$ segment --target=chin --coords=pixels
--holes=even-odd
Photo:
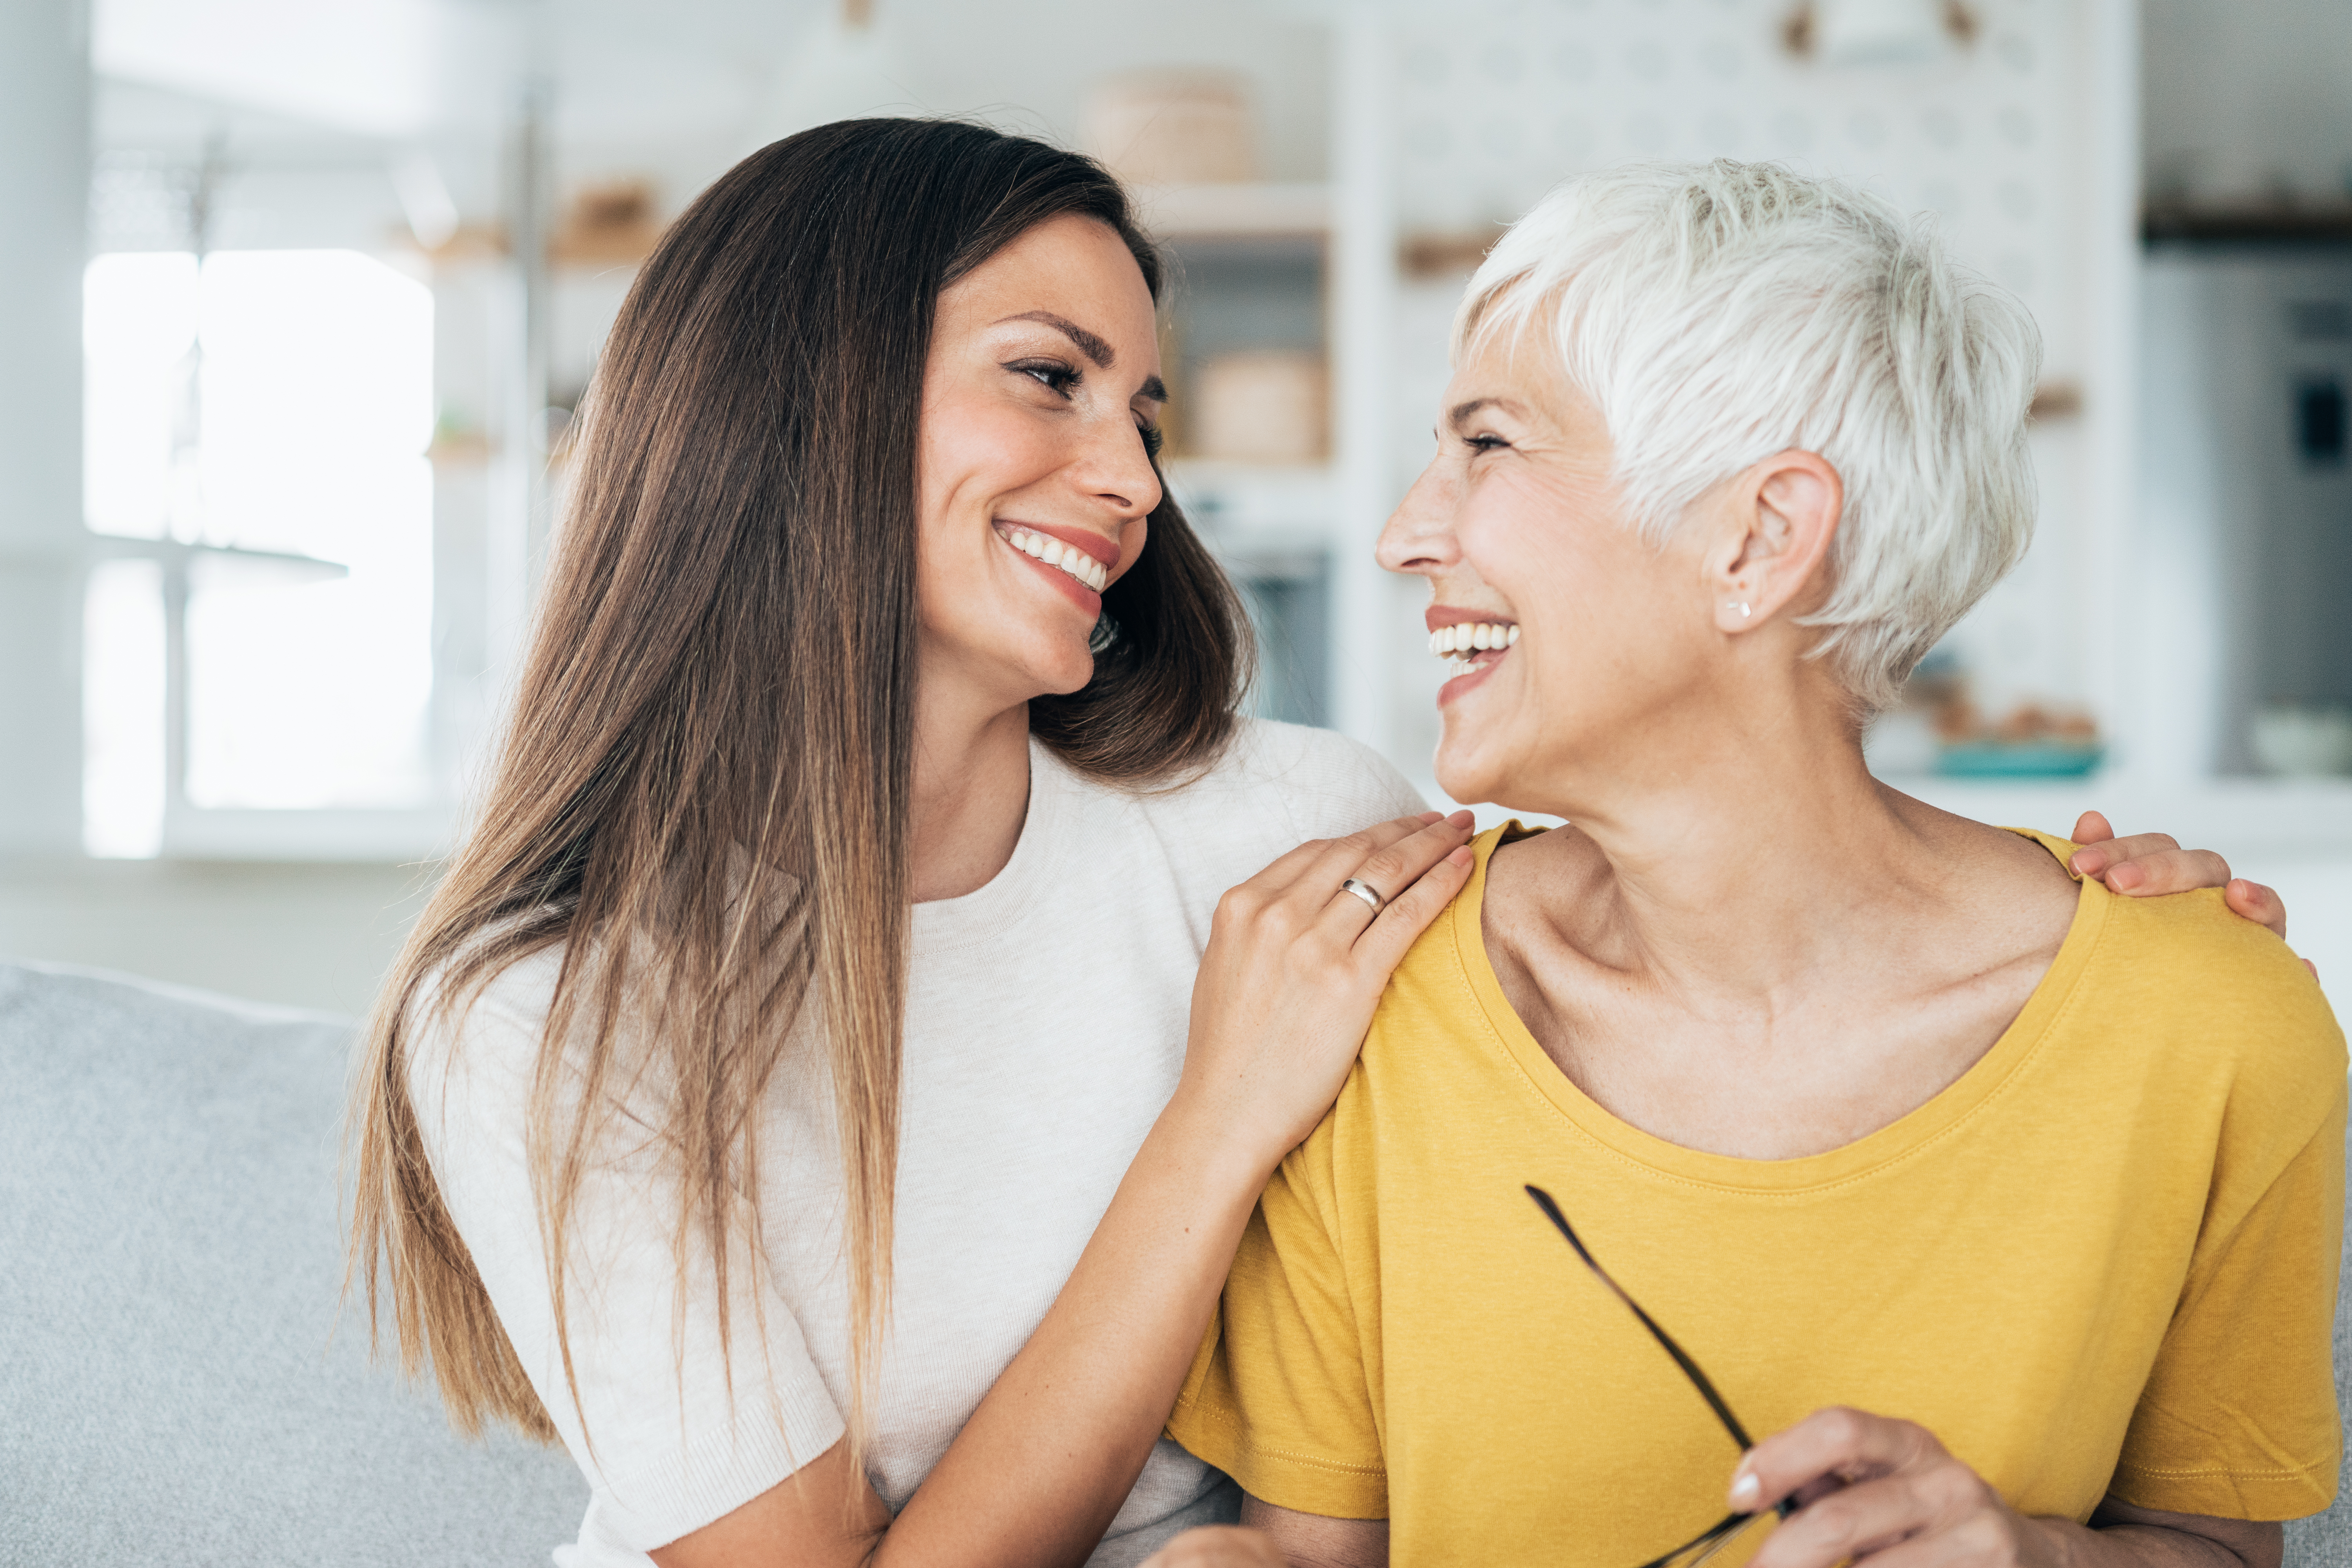
[[[1087,646],[1080,644],[1074,650],[1057,650],[1054,656],[1034,661],[1031,668],[1032,683],[1045,695],[1068,696],[1081,690],[1091,681],[1094,672],[1094,656]]]
[[[1474,749],[1456,743],[1450,738],[1441,742],[1433,761],[1433,772],[1440,789],[1454,801],[1466,805],[1496,803],[1505,783],[1500,772],[1476,754]]]
[[[1545,803],[1550,792],[1541,787],[1540,770],[1532,766],[1531,748],[1512,745],[1507,737],[1471,739],[1450,722],[1433,759],[1434,778],[1446,795],[1463,805],[1496,805],[1507,810],[1559,815],[1555,807]]]

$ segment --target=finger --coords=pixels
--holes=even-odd
[[[1286,876],[1276,886],[1280,898],[1307,898],[1318,908],[1341,881],[1375,853],[1442,820],[1434,812],[1382,821],[1337,839],[1310,842],[1275,864],[1286,867]],[[1272,883],[1273,866],[1264,875]]]
[[[2224,890],[2225,903],[2237,913],[2266,927],[2284,940],[2286,934],[2286,913],[2283,900],[2272,888],[2242,878],[2230,880]]]
[[[2089,845],[2112,839],[2115,836],[2112,826],[2103,814],[2094,810],[2085,812],[2081,815],[2071,836],[2072,840],[2079,845]]]
[[[1925,1532],[1878,1550],[1868,1556],[1869,1568],[1984,1568],[1987,1563],[2013,1563],[2024,1558],[2019,1533],[2021,1521],[2029,1529],[2032,1521],[2022,1521],[2005,1510],[1988,1510],[1970,1516],[1949,1528]]]
[[[2217,853],[2208,850],[2172,849],[2143,855],[2110,867],[2101,879],[2110,890],[2134,897],[2148,897],[2226,886],[2231,876],[2226,861]]]
[[[2178,841],[2167,834],[2144,834],[2120,839],[2114,839],[2080,849],[2068,861],[2070,868],[2079,875],[2098,877],[2108,868],[2140,857],[2180,848]]]
[[[1421,877],[1469,838],[1475,829],[1470,812],[1461,811],[1375,851],[1344,872],[1341,881],[1351,879],[1371,889],[1384,907],[1411,888]],[[1352,940],[1371,923],[1378,911],[1335,883],[1334,891],[1340,895],[1330,900],[1325,914]]]
[[[1754,1568],[1821,1568],[1882,1551],[1911,1537],[1957,1524],[1985,1490],[1966,1468],[1948,1461],[1921,1471],[1899,1473],[1845,1488],[1806,1505],[1782,1521],[1752,1561]]]
[[[1929,1462],[1944,1453],[1934,1436],[1916,1425],[1842,1406],[1821,1410],[1758,1444],[1744,1456],[1736,1468],[1728,1498],[1732,1509],[1751,1512],[1774,1504],[1822,1477],[1855,1483]]]
[[[1383,984],[1412,945],[1460,892],[1472,873],[1476,857],[1465,844],[1453,849],[1389,904],[1355,942],[1352,951],[1360,973],[1368,979],[1376,977]]]

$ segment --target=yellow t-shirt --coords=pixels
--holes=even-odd
[[[1696,1152],[1639,1131],[1590,1101],[1549,1059],[1506,1003],[1481,943],[1480,904],[1498,829],[1481,837],[1473,880],[1398,968],[1336,1108],[1269,1182],[1168,1431],[1266,1502],[1327,1516],[1390,1519],[1392,1563],[1640,1564],[1721,1518],[1737,1447],[1662,1349],[1581,1265],[1522,1189],[1548,1188],[1601,1264],[1688,1352],[1757,1437],[1834,1404],[1922,1422],[2022,1511],[2085,1519],[2105,1493],[2153,1509],[2265,1521],[2313,1514],[2335,1495],[2340,1441],[2329,1354],[2345,1191],[2345,1040],[2313,978],[2272,934],[2226,910],[2217,891],[2133,901],[2085,881],[2063,949],[2013,1025],[1958,1081],[1892,1125],[1830,1153],[1768,1163]]]

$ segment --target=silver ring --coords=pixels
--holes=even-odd
[[[1354,878],[1349,878],[1340,884],[1340,889],[1363,900],[1376,917],[1381,912],[1386,901],[1379,892],[1367,884]]]

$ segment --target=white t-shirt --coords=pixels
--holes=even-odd
[[[893,1312],[878,1367],[868,1477],[893,1510],[903,1506],[1051,1306],[1181,1074],[1193,977],[1219,895],[1304,839],[1333,837],[1423,807],[1402,777],[1366,748],[1328,732],[1252,720],[1213,771],[1176,791],[1140,794],[1090,782],[1033,742],[1028,813],[1013,857],[992,882],[968,896],[915,906],[903,1064]],[[676,1289],[674,1193],[647,1139],[616,1136],[583,1180],[572,1225],[570,1385],[560,1356],[523,1142],[524,1110],[561,954],[551,950],[515,964],[490,983],[454,1032],[419,1038],[409,1081],[437,1183],[522,1365],[593,1490],[577,1544],[554,1553],[564,1568],[644,1568],[646,1552],[725,1515],[826,1451],[842,1435],[847,1376],[847,1311],[837,1144],[828,1081],[808,1040],[794,1041],[761,1128],[763,1279],[731,1277],[732,1315],[722,1342],[713,1288]],[[1089,1563],[1095,1568],[1137,1564],[1180,1529],[1233,1518],[1238,1496],[1226,1479],[1163,1439]],[[658,1122],[658,1107],[625,1101],[626,1129]]]

